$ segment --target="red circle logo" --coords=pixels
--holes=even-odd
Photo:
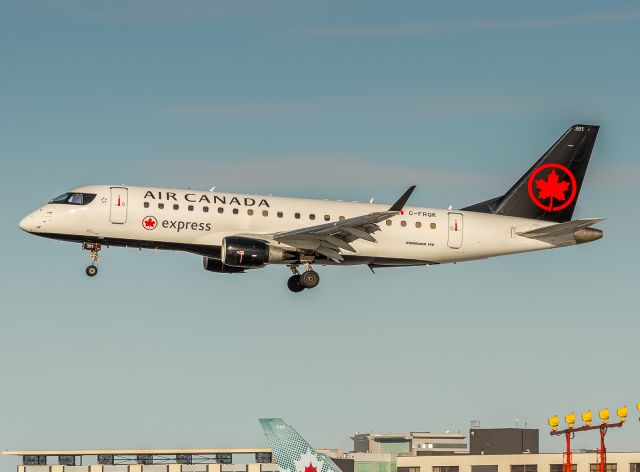
[[[143,228],[147,230],[152,230],[156,228],[158,223],[156,218],[153,216],[147,216],[143,218],[142,223]]]
[[[544,210],[550,212],[561,211],[572,203],[575,199],[577,191],[576,179],[572,172],[566,167],[560,164],[551,163],[542,165],[533,171],[528,180],[528,191],[530,198],[536,206]]]

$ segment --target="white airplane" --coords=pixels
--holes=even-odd
[[[113,185],[96,185],[81,187],[62,194],[26,216],[18,225],[25,231],[39,236],[78,243],[91,253],[92,264],[85,269],[90,278],[97,274],[98,253],[104,245],[186,251],[203,256],[205,269],[212,272],[238,273],[272,264],[288,266],[293,274],[288,281],[288,288],[294,292],[316,287],[320,279],[312,265],[363,264],[371,268],[429,265],[460,262],[584,243],[602,238],[603,231],[589,227],[601,218],[571,220],[599,127],[591,125],[573,125],[504,195],[457,210],[405,206],[415,186],[411,187],[392,205],[252,195],[217,192]]]

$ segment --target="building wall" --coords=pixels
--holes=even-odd
[[[539,453],[539,430],[535,429],[511,428],[500,428],[496,429],[470,429],[470,454],[519,454],[524,452],[535,453]]]
[[[511,465],[537,465],[537,472],[551,472],[551,464],[563,464],[563,453],[554,453],[552,454],[522,454],[500,455],[461,455],[439,456],[421,456],[397,457],[398,472],[480,472],[483,468],[476,467],[472,466],[497,466],[497,472],[512,472]],[[630,464],[640,464],[640,452],[626,453],[611,452],[607,454],[607,464],[617,464],[617,472],[637,472],[632,470]],[[597,463],[596,453],[572,453],[572,464],[576,464],[576,472],[590,472],[590,465]],[[451,469],[439,469],[444,466],[457,466],[459,470]],[[488,471],[488,467],[483,470]]]

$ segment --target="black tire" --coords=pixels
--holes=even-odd
[[[308,289],[315,288],[319,284],[320,280],[319,274],[313,270],[308,270],[300,275],[300,281],[301,285]]]
[[[293,275],[288,279],[287,283],[288,289],[295,293],[301,292],[305,288],[301,283],[300,276],[298,275]]]
[[[87,276],[92,277],[93,277],[98,274],[98,269],[95,265],[91,265],[87,267],[85,271]]]

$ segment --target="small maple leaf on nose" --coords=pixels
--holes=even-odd
[[[309,466],[305,467],[305,472],[317,472],[317,468],[315,467],[310,463]]]
[[[569,187],[569,182],[565,181],[559,181],[559,177],[554,168],[547,176],[547,179],[536,179],[535,182],[538,189],[539,190],[538,197],[540,199],[550,198],[559,201],[563,201],[566,199],[565,194]]]

